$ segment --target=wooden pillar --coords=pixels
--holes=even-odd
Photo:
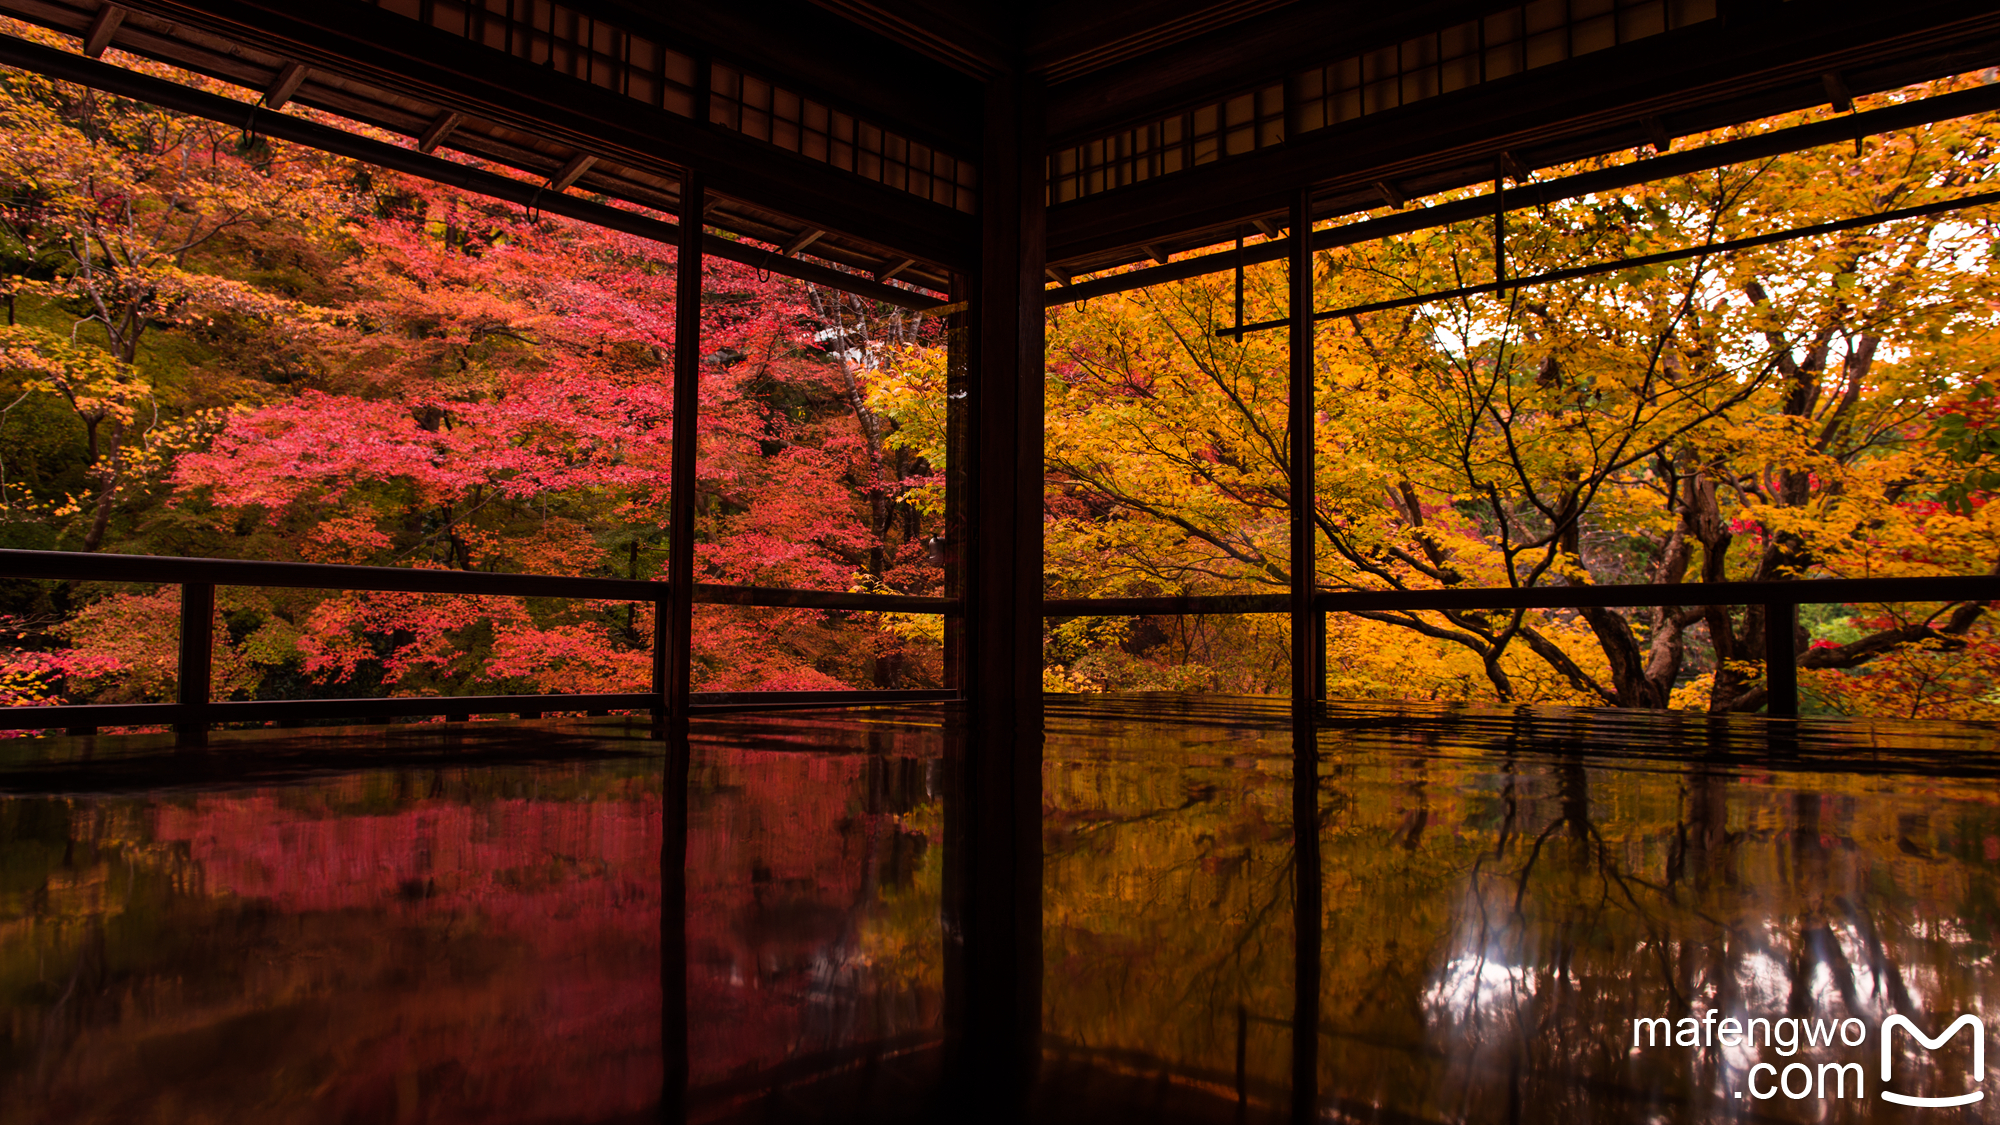
[[[206,712],[211,701],[215,589],[212,583],[188,582],[181,587],[180,626],[176,701],[186,710],[175,728],[179,745],[191,747],[205,745],[209,726]]]
[[[946,812],[948,879],[945,907],[948,1058],[955,1121],[1021,1121],[1040,1057],[1041,959],[1041,794],[1043,275],[1045,265],[1042,98],[1039,77],[1009,74],[991,79],[987,89],[983,158],[981,263],[971,282],[965,513],[963,675],[966,710]]]
[[[655,647],[655,687],[663,692],[663,724],[667,750],[663,781],[661,895],[662,1051],[665,1071],[661,1105],[663,1121],[683,1121],[688,1077],[688,1013],[686,926],[686,842],[689,766],[688,726],[690,701],[694,531],[699,397],[704,189],[700,175],[690,168],[682,182],[675,297],[675,336],[667,592],[656,604]]]
[[[683,176],[675,297],[676,336],[673,363],[673,402],[668,561],[666,700],[670,733],[686,734],[691,676],[691,630],[693,583],[693,554],[699,402],[702,253],[704,190],[701,175],[691,169]]]
[[[1314,665],[1311,673],[1313,684],[1312,698],[1317,702],[1325,702],[1327,698],[1327,656],[1329,633],[1329,614],[1323,610],[1316,609],[1313,614],[1314,640]]]
[[[668,688],[670,673],[668,654],[672,644],[673,635],[669,627],[672,611],[672,600],[670,596],[661,596],[653,599],[652,660],[650,691],[654,697],[653,714],[658,733],[662,733],[670,710],[670,702]]]
[[[946,321],[946,455],[944,515],[939,554],[944,573],[944,595],[965,604],[968,555],[970,468],[973,447],[971,399],[974,360],[970,312],[961,311],[950,314]],[[955,615],[944,618],[943,685],[967,697],[970,663],[967,623],[963,615]],[[974,288],[967,276],[952,274],[950,297],[954,305],[966,305]]]
[[[989,718],[1010,717],[1025,725],[1039,722],[1041,659],[1044,313],[1045,229],[1040,80],[1005,75],[989,83],[984,161],[982,255],[972,300],[974,348],[970,401],[971,461],[966,593],[971,650],[968,689],[975,711]]]
[[[1320,692],[1312,681],[1320,660],[1317,650],[1320,629],[1314,624],[1316,583],[1316,534],[1312,518],[1315,501],[1315,418],[1313,348],[1313,279],[1309,191],[1303,189],[1294,197],[1291,218],[1291,241],[1288,254],[1290,281],[1288,427],[1291,582],[1291,693],[1296,713],[1307,714]]]
[[[1295,991],[1292,1025],[1292,1121],[1317,1122],[1317,1093],[1321,960],[1321,876],[1318,833],[1316,701],[1321,689],[1312,682],[1321,664],[1320,649],[1324,616],[1313,604],[1316,587],[1316,533],[1312,518],[1315,500],[1315,436],[1313,287],[1310,191],[1302,188],[1292,199],[1289,255],[1290,286],[1288,448],[1290,470],[1291,602],[1290,610],[1293,722],[1293,767]]]
[[[1797,605],[1790,603],[1773,603],[1764,605],[1767,717],[1797,719],[1799,711],[1797,665]]]

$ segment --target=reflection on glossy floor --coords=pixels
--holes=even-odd
[[[657,762],[649,757],[512,763],[493,740],[449,741],[377,735],[264,741],[229,737],[191,763],[143,751],[82,767],[19,764],[4,775],[12,796],[0,803],[0,1027],[6,1119],[19,1122],[613,1120],[656,1103],[660,1081],[658,964],[660,808]],[[386,751],[410,755],[410,765],[355,769],[352,759]],[[317,757],[350,758],[349,769],[319,775],[309,767]],[[201,784],[158,788],[182,763]],[[100,751],[131,740],[96,738]],[[480,764],[453,764],[461,750]]]
[[[1299,1046],[1323,1120],[1391,1122],[1984,1120],[1987,1106],[1911,1111],[1881,1101],[1881,1091],[1950,1095],[1976,1088],[1964,1039],[1932,1054],[1901,1052],[1891,1086],[1879,1082],[1879,1021],[1900,1011],[1934,1034],[1959,1012],[1995,1012],[2000,896],[2000,736],[1965,726],[1785,724],[1596,712],[1333,708],[1316,734],[1321,953],[1316,1028],[1295,1044],[1294,894],[1293,737],[1281,703],[1130,696],[1052,701],[1043,752],[1041,1066],[1026,1104],[1037,1121],[1288,1121]],[[661,1114],[662,751],[642,727],[599,721],[219,737],[207,754],[177,755],[157,739],[23,740],[5,746],[0,793],[0,1116],[10,1121],[649,1121]],[[698,1121],[965,1120],[952,1055],[955,977],[947,943],[956,762],[992,748],[936,710],[703,719],[691,747],[686,898],[689,1116]],[[1701,1014],[1863,1022],[1864,1046],[1633,1048],[1633,1019]],[[1860,1063],[1867,1096],[1756,1100],[1790,1064]]]

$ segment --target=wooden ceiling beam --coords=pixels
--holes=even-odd
[[[1815,26],[1806,34],[1720,20],[1581,58],[1566,64],[1308,133],[1281,145],[1053,206],[1048,211],[1049,259],[1084,272],[1107,267],[1101,256],[1117,250],[1136,262],[1160,245],[1178,253],[1196,232],[1209,234],[1283,208],[1288,189],[1311,184],[1323,192],[1386,199],[1380,184],[1408,199],[1492,180],[1496,160],[1544,167],[1826,103],[1822,75],[1836,69],[1860,89],[1886,89],[1988,65],[2000,51],[2000,11],[1971,0],[1937,0],[1920,6],[1937,22],[1912,24],[1903,13],[1842,3],[1848,19]]]
[[[1381,5],[1348,0],[1317,0],[1243,12],[1240,19],[1134,57],[1116,60],[1098,69],[1069,71],[1049,88],[1048,131],[1058,139],[1105,132],[1144,120],[1144,106],[1183,107],[1242,92],[1304,67],[1335,62],[1365,48],[1397,43],[1421,29],[1443,27],[1491,13],[1504,4],[1479,0],[1430,0],[1413,5]]]
[[[419,153],[375,138],[357,135],[302,116],[266,113],[254,120],[259,133],[529,208],[672,245],[679,243],[679,224],[608,204],[547,191],[545,186]],[[246,107],[238,101],[13,37],[0,35],[0,63],[191,115],[240,127]],[[933,308],[938,302],[909,289],[885,286],[858,275],[815,264],[787,260],[772,251],[703,232],[705,254],[914,309]]]
[[[134,0],[129,7],[268,50],[323,72],[341,74],[391,92],[555,142],[628,167],[676,177],[688,164],[702,168],[711,190],[797,219],[807,226],[843,232],[945,267],[968,270],[978,250],[977,218],[752,139],[658,109],[584,82],[550,75],[548,69],[382,11],[358,5],[295,5],[262,0]]]
[[[861,27],[982,81],[1014,66],[1013,52],[1005,28],[987,12],[970,5],[940,5],[885,2],[881,0],[814,0],[814,3]]]
[[[1226,40],[1243,23],[1269,11],[1288,6],[1293,0],[1153,0],[1147,3],[1081,5],[1069,3],[1042,6],[1023,53],[1027,67],[1045,74],[1054,85],[1128,62],[1145,59],[1183,43],[1212,47],[1217,40]],[[1324,0],[1314,5],[1322,22],[1347,25],[1348,19],[1328,19]]]
[[[593,166],[597,163],[598,158],[594,154],[580,152],[571,157],[559,171],[550,179],[549,188],[559,192],[564,191]]]
[[[779,251],[780,256],[788,258],[793,257],[822,237],[826,232],[820,229],[808,228],[782,246]]]
[[[652,36],[676,49],[736,65],[838,109],[868,118],[922,142],[965,157],[976,157],[979,150],[981,79],[1005,68],[1004,56],[996,62],[967,45],[965,59],[982,58],[965,65],[927,49],[922,36],[894,31],[899,16],[888,9],[903,5],[862,0],[758,0],[753,4],[708,1],[663,4],[654,0],[564,0],[637,33]],[[982,21],[958,3],[946,3],[947,30],[931,42],[948,51],[947,43],[973,38],[972,27]]]
[[[267,108],[275,110],[281,109],[290,101],[308,74],[308,68],[296,61],[288,61],[279,71],[272,83],[265,91],[264,103]]]
[[[916,264],[913,258],[890,259],[874,272],[873,277],[876,282],[884,284]]]
[[[82,38],[84,56],[93,59],[100,58],[111,42],[125,16],[125,9],[115,4],[106,3],[101,5],[93,16]]]
[[[418,137],[417,152],[428,155],[435,151],[451,134],[464,119],[458,112],[446,111],[436,116]]]
[[[1529,182],[1506,190],[1509,209],[1543,206],[1586,196],[1618,192],[1671,177],[1697,175],[1721,167],[1764,160],[1865,135],[1919,127],[1935,122],[2000,111],[2000,84],[1989,84],[1898,103],[1851,116],[1826,118],[1624,164],[1616,164],[1562,177]],[[1490,219],[1494,200],[1489,193],[1436,203],[1389,216],[1322,227],[1312,236],[1315,251],[1348,246],[1463,222]],[[1285,247],[1266,243],[1237,252],[1221,249],[1182,258],[1169,266],[1118,272],[1078,283],[1050,300],[1071,300],[1227,271],[1235,266],[1283,259]],[[1348,201],[1348,211],[1367,209],[1371,200]],[[1335,204],[1331,213],[1340,213],[1340,201],[1321,201]]]

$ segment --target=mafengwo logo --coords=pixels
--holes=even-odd
[[[1867,1099],[1866,1067],[1850,1059],[1822,1060],[1819,1056],[1836,1051],[1849,1056],[1868,1045],[1869,1026],[1857,1017],[1836,1021],[1787,1017],[1723,1018],[1716,1009],[1678,1019],[1640,1018],[1633,1020],[1633,1053],[1647,1048],[1678,1047],[1722,1051],[1734,1098],[1752,1100]],[[1984,1099],[1986,1035],[1980,1016],[1961,1014],[1934,1037],[1912,1018],[1895,1013],[1882,1020],[1877,1033],[1880,1085],[1874,1096],[1893,1104],[1921,1108],[1947,1108],[1971,1105]],[[1962,1053],[1970,1055],[1961,1092],[1914,1093],[1913,1073],[1928,1058],[1939,1081],[1955,1081],[1947,1064]],[[1761,1051],[1769,1050],[1788,1060],[1805,1048],[1813,1061],[1788,1061],[1781,1065],[1761,1060]],[[1950,1049],[1950,1059],[1932,1054]]]
[[[1962,1029],[1971,1029],[1972,1067],[1969,1077],[1974,1088],[1964,1094],[1936,1097],[1923,1097],[1901,1094],[1885,1088],[1881,1093],[1882,1099],[1897,1104],[1921,1107],[1950,1107],[1967,1105],[1983,1100],[1984,1091],[1978,1088],[1984,1081],[1985,1034],[1982,1021],[1975,1015],[1963,1015],[1935,1038],[1927,1035],[1913,1022],[1901,1014],[1888,1016],[1881,1026],[1881,1080],[1885,1087],[1891,1082],[1894,1071],[1893,1035],[1899,1029],[1905,1029],[1928,1050],[1940,1049]]]

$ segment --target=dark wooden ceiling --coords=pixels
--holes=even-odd
[[[462,0],[125,0],[110,45],[269,94],[294,63],[306,69],[291,100],[414,139],[451,114],[459,120],[443,145],[554,182],[582,162],[572,190],[677,213],[680,170],[701,167],[715,196],[703,218],[709,228],[882,285],[915,286],[941,299],[977,259],[984,106],[989,81],[1002,74],[1035,75],[1045,90],[1046,149],[1054,153],[1260,89],[1293,89],[1302,74],[1525,4],[1555,4],[1577,21],[1601,9],[1695,12],[1666,30],[1527,69],[1319,126],[1300,126],[1254,151],[1050,203],[1047,254],[1057,276],[1085,274],[1229,240],[1282,212],[1292,191],[1313,188],[1316,217],[1347,214],[1536,168],[1829,102],[1836,88],[1861,93],[2000,64],[2000,7],[1987,0],[1419,0],[1393,4],[1340,0],[1073,0],[964,3],[936,0],[563,0],[553,8],[670,49],[703,76],[725,70],[766,80],[795,101],[894,135],[894,144],[960,170],[957,206],[910,185],[833,166],[825,155],[711,118],[705,76],[686,107],[643,105],[464,32],[440,32],[432,11],[465,10]],[[82,38],[104,18],[104,0],[0,0],[0,11]],[[474,0],[480,12],[551,11],[523,0]]]
[[[1033,70],[1054,85],[1191,40],[1232,33],[1237,24],[1278,9],[1312,10],[1319,18],[1349,23],[1363,6],[1351,3],[1305,3],[1300,0],[1157,0],[1148,4],[1122,0],[1080,0],[1051,4],[952,4],[929,0],[816,0],[823,8],[979,79],[1015,68]]]
[[[1607,153],[1674,145],[1678,138],[1767,116],[1831,105],[1830,83],[1859,95],[2000,65],[2000,9],[1989,3],[1850,4],[1795,0],[1778,4],[1723,4],[1719,19],[1292,138],[1276,149],[1051,207],[1048,256],[1068,272],[1083,273],[1144,259],[1147,245],[1171,253],[1232,239],[1248,220],[1282,215],[1290,192],[1303,183],[1314,187],[1316,219],[1383,208],[1386,184],[1403,200],[1493,181],[1502,166],[1524,172]],[[1083,88],[1122,90],[1082,106],[1052,97],[1051,132],[1059,137],[1062,112],[1117,122],[1122,106],[1177,103],[1188,95],[1158,87],[1139,97],[1137,71],[1113,83],[1121,68],[1071,84],[1071,99]],[[1228,69],[1218,62],[1203,80],[1228,90]]]
[[[1381,182],[1405,199],[1491,180],[1499,160],[1528,170],[1830,102],[1828,74],[1857,94],[2000,64],[2000,9],[1987,0],[1713,0],[1713,17],[1682,29],[1296,137],[1269,151],[1050,207],[1048,258],[1062,277],[1096,271],[1227,240],[1282,211],[1284,198],[1302,182],[1316,186],[1321,218],[1382,206]],[[1045,83],[1047,136],[1052,150],[1287,78],[1301,70],[1510,8],[1507,0],[1408,0],[1395,4],[1348,0],[1066,0],[1050,3],[969,3],[934,0],[762,0],[696,16],[690,6],[621,1],[697,32],[727,36],[764,61],[879,108],[946,144],[973,151],[979,143],[982,81],[1009,70],[1039,74]],[[1612,6],[1611,0],[1570,0],[1574,12]],[[769,32],[801,28],[800,41]]]

